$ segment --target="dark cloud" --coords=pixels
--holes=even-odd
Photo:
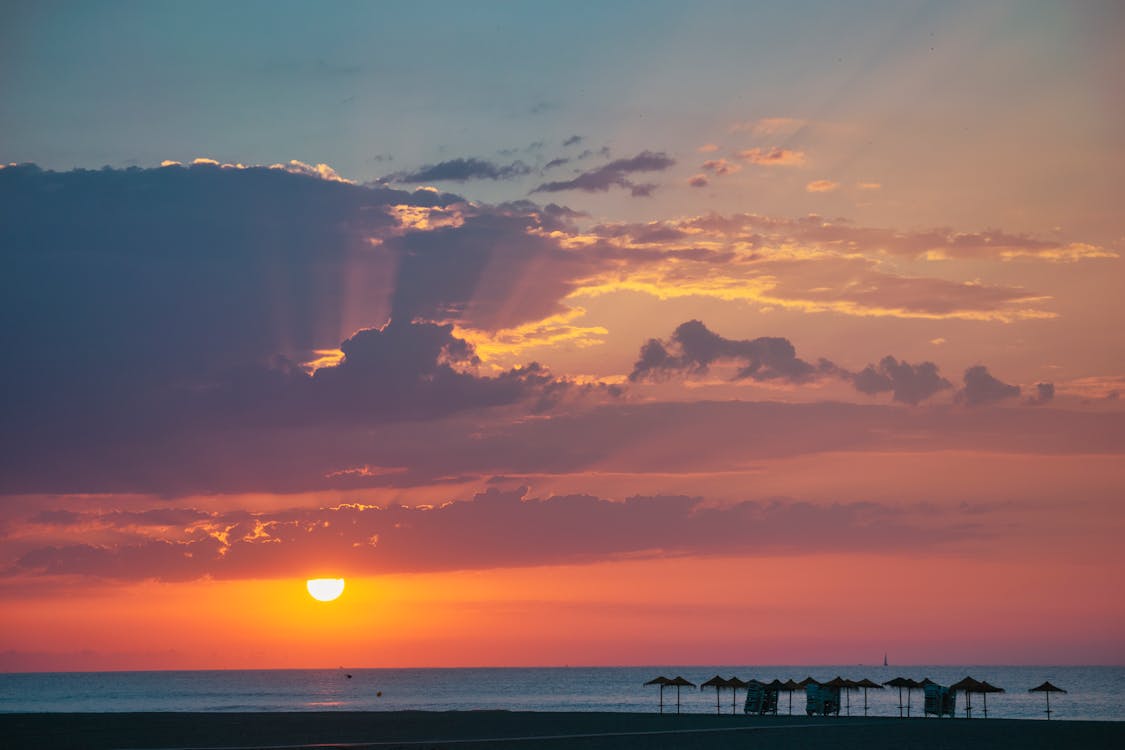
[[[156,446],[175,454],[206,450],[207,430],[259,430],[314,413],[319,402],[336,421],[351,408],[373,420],[427,418],[492,404],[549,404],[565,386],[532,366],[490,377],[473,376],[471,360],[445,325],[428,326],[426,321],[453,321],[480,328],[510,327],[558,312],[576,277],[588,276],[603,261],[564,250],[543,232],[564,228],[575,215],[566,209],[523,202],[496,207],[470,206],[455,195],[356,185],[268,168],[201,166],[54,173],[29,166],[0,169],[0,314],[0,346],[19,357],[21,365],[0,370],[5,407],[0,426],[0,474],[26,489],[35,477],[77,488],[90,476],[101,487],[158,486],[159,469],[147,480],[133,463],[142,455],[161,465]],[[299,365],[342,345],[347,351],[342,365],[309,376]],[[230,481],[231,465],[203,480],[210,487]],[[363,369],[369,358],[381,362],[376,373]],[[333,379],[337,400],[322,383]]]
[[[583,137],[578,135],[572,135],[564,140],[562,146],[567,147],[580,144],[583,140]]]
[[[482,179],[495,180],[505,180],[514,179],[529,173],[532,169],[520,160],[506,165],[499,165],[489,161],[475,158],[458,158],[426,166],[412,172],[400,172],[389,175],[386,179],[395,182],[415,183],[430,182],[463,182]]]
[[[688,184],[692,187],[700,188],[709,186],[709,180],[704,174],[699,174],[689,178]]]
[[[852,380],[853,384],[858,391],[872,395],[885,392],[891,392],[894,401],[915,405],[941,391],[952,387],[952,383],[940,376],[937,365],[929,361],[914,365],[887,355],[876,365],[869,365],[863,370],[853,375]]]
[[[544,165],[541,170],[541,173],[554,168],[565,165],[571,161],[569,158],[564,158],[560,157],[551,160]]]
[[[578,563],[618,557],[744,554],[784,554],[793,550],[827,552],[866,548],[890,551],[929,549],[984,533],[963,518],[936,523],[914,510],[869,503],[815,505],[788,501],[743,502],[723,507],[709,506],[700,499],[681,496],[630,497],[620,503],[586,495],[528,498],[526,487],[507,492],[494,487],[466,502],[453,502],[430,508],[380,507],[347,504],[333,507],[266,512],[200,513],[192,509],[178,510],[186,522],[154,538],[150,529],[111,545],[70,544],[38,547],[23,554],[8,573],[82,575],[109,579],[178,581],[209,576],[222,579],[306,575],[313,566],[330,566],[347,573],[428,571]],[[84,512],[81,524],[130,531],[135,525],[126,518]]]
[[[1019,386],[1006,384],[991,375],[985,366],[977,365],[967,369],[964,374],[964,388],[957,393],[957,401],[968,406],[978,406],[997,402],[1005,399],[1019,397],[1021,390]]]
[[[706,373],[711,365],[720,359],[738,362],[741,366],[734,379],[772,380],[777,379],[796,383],[809,381],[821,374],[833,372],[836,367],[826,360],[813,365],[797,357],[793,345],[786,338],[762,337],[750,340],[737,340],[727,339],[711,331],[701,321],[693,320],[679,325],[668,342],[651,339],[645,344],[629,378],[633,382],[649,379],[659,379],[675,373],[694,374]]]
[[[1055,393],[1055,387],[1053,383],[1040,382],[1035,385],[1035,393],[1029,396],[1025,401],[1028,405],[1043,405],[1053,400]]]
[[[606,192],[612,187],[619,187],[630,190],[633,196],[641,197],[651,195],[656,185],[634,183],[627,175],[639,172],[663,171],[674,165],[675,161],[664,153],[645,151],[634,157],[616,160],[597,168],[584,172],[571,180],[543,183],[531,192],[556,192],[570,190],[579,190],[587,192]]]

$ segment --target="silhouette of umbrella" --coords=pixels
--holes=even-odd
[[[1050,692],[1067,693],[1066,690],[1053,685],[1048,681],[1046,681],[1039,686],[1029,689],[1029,692],[1045,692],[1047,707],[1046,709],[1047,719],[1050,720],[1051,710],[1049,700]]]
[[[677,689],[677,715],[680,714],[681,703],[680,698],[680,691],[681,687],[696,687],[696,685],[681,676],[677,676],[668,682],[668,686],[675,686]]]
[[[981,692],[983,688],[982,683],[969,676],[967,676],[960,681],[949,686],[950,691],[956,691],[960,690],[964,692],[966,697],[965,714],[966,718],[971,718],[971,694],[975,692]]]
[[[732,689],[732,715],[736,713],[736,705],[737,689],[749,687],[749,683],[740,679],[733,675],[727,682]]]
[[[708,687],[714,687],[716,690],[716,714],[720,714],[720,703],[719,699],[721,688],[731,687],[729,681],[717,675],[706,681],[699,686],[701,690]]]
[[[904,707],[902,703],[902,689],[906,687],[907,691],[906,715],[909,719],[911,711],[911,690],[922,688],[922,684],[910,678],[897,677],[884,683],[884,685],[899,688],[899,701],[900,719],[902,716],[902,711]]]
[[[663,714],[663,690],[670,685],[672,681],[663,676],[659,676],[643,684],[646,686],[653,685],[658,685],[660,689],[660,713]]]
[[[983,715],[986,719],[988,715],[987,702],[987,695],[990,693],[1006,692],[1003,688],[992,685],[986,681],[981,681],[981,689],[983,704]]]
[[[810,684],[820,685],[821,683],[810,676],[809,676],[804,679],[796,683],[798,687],[803,688],[807,687]]]
[[[857,687],[862,688],[864,695],[864,715],[867,716],[868,712],[868,706],[867,693],[868,689],[884,689],[883,686],[866,678],[864,678],[855,683]]]
[[[781,689],[789,693],[789,715],[792,715],[792,703],[794,690],[802,689],[802,685],[796,682],[790,678],[784,683]]]
[[[857,688],[858,684],[854,681],[838,676],[822,685],[838,688],[845,691],[846,705],[846,715],[850,717],[850,691]]]

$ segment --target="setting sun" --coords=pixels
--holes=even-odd
[[[341,578],[335,579],[323,578],[325,579],[307,579],[306,586],[309,593],[316,600],[325,602],[337,599],[343,592],[345,585],[345,580]]]

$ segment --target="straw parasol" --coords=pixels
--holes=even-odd
[[[897,677],[884,683],[884,685],[899,688],[899,701],[900,719],[902,716],[902,711],[904,707],[902,700],[902,689],[906,687],[907,691],[906,715],[909,719],[911,711],[911,690],[922,688],[922,684],[912,679],[903,677]]]
[[[677,715],[680,714],[681,703],[680,698],[680,687],[696,687],[696,685],[681,676],[677,676],[668,682],[668,686],[675,686],[677,689]]]
[[[714,687],[716,691],[716,714],[720,714],[720,702],[719,700],[721,688],[732,687],[729,681],[717,675],[712,678],[699,685],[700,690],[710,687]]]
[[[835,678],[822,684],[828,687],[833,687],[841,689],[845,691],[846,705],[846,715],[850,717],[850,691],[857,688],[858,684],[852,680],[843,678],[839,675]]]
[[[884,689],[883,686],[866,678],[864,678],[855,683],[857,687],[862,688],[864,695],[864,716],[868,716],[868,706],[867,693],[868,689]]]
[[[792,715],[792,708],[793,692],[802,688],[801,684],[796,682],[790,678],[783,685],[782,690],[789,693],[789,715]]]
[[[992,685],[986,681],[981,681],[981,689],[983,704],[983,715],[986,719],[988,715],[987,702],[987,695],[990,693],[998,693],[1006,691],[1002,688]]]
[[[1049,696],[1051,692],[1067,693],[1067,691],[1054,685],[1048,681],[1046,681],[1037,687],[1029,689],[1029,692],[1043,692],[1045,693],[1047,704],[1046,712],[1048,721],[1052,712],[1050,707]]]
[[[950,685],[949,689],[954,692],[959,690],[964,692],[966,697],[965,714],[966,718],[971,718],[971,694],[975,692],[982,692],[983,686],[981,682],[969,676],[967,676],[956,683]]]
[[[660,701],[659,705],[661,715],[663,712],[663,690],[671,684],[671,680],[663,676],[659,676],[643,684],[646,686],[653,685],[658,685],[660,689]]]
[[[732,715],[736,713],[736,706],[737,690],[741,688],[745,688],[749,687],[749,683],[733,675],[727,682],[732,689]]]

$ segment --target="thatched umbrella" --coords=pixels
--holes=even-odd
[[[954,692],[960,690],[964,692],[966,697],[965,714],[966,718],[971,718],[971,694],[975,692],[981,692],[983,687],[982,683],[969,676],[967,676],[960,681],[951,685],[949,689]]]
[[[1029,692],[1044,692],[1046,697],[1047,705],[1046,712],[1048,721],[1052,712],[1050,707],[1049,696],[1051,692],[1066,693],[1068,692],[1066,690],[1053,685],[1048,681],[1046,681],[1039,686],[1029,689]]]
[[[670,685],[672,681],[670,679],[663,676],[659,676],[643,684],[646,686],[653,685],[658,685],[660,689],[660,713],[663,714],[663,690]]]
[[[902,716],[902,711],[904,707],[902,701],[902,689],[906,687],[907,691],[906,715],[909,719],[911,711],[911,690],[922,688],[922,684],[910,678],[897,677],[884,683],[884,685],[899,688],[899,701],[900,719]]]
[[[700,684],[700,690],[709,687],[714,687],[716,690],[716,714],[720,714],[720,704],[719,699],[721,688],[731,687],[729,681],[717,675],[712,678]]]
[[[867,716],[868,712],[868,706],[867,693],[868,689],[884,689],[883,686],[869,679],[865,678],[855,683],[857,687],[862,688],[864,695],[864,715]]]
[[[793,694],[797,689],[802,689],[802,685],[789,678],[783,685],[782,690],[789,693],[789,715],[792,715],[792,706]]]
[[[741,688],[744,689],[749,687],[749,683],[733,675],[727,682],[732,689],[732,715],[736,713],[736,706],[737,690]]]
[[[1006,691],[1002,688],[992,685],[986,681],[981,681],[981,689],[983,704],[983,714],[986,719],[988,715],[987,702],[987,695],[990,693],[998,693]]]
[[[857,688],[858,684],[854,681],[837,676],[836,678],[822,684],[825,686],[839,688],[845,692],[846,704],[846,715],[850,717],[850,691]]]
[[[821,683],[810,676],[809,676],[795,684],[800,688],[804,688],[811,684],[819,685]]]
[[[696,687],[696,685],[681,676],[677,676],[668,682],[668,686],[675,686],[677,689],[677,715],[680,714],[681,703],[680,698],[680,687]]]

